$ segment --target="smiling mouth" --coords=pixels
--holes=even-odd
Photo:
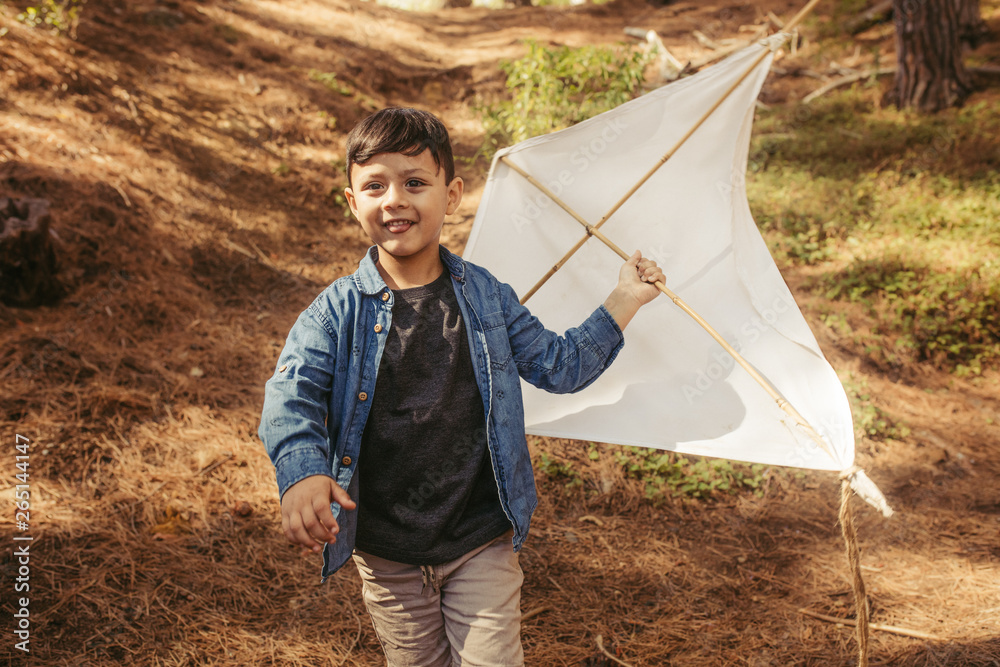
[[[400,233],[406,231],[415,223],[413,221],[403,220],[390,220],[383,224],[390,233]]]

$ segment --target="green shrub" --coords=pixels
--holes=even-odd
[[[720,459],[698,458],[687,458],[672,452],[656,449],[630,446],[600,447],[591,442],[587,454],[588,459],[595,462],[608,456],[628,479],[637,481],[641,485],[643,498],[655,504],[660,504],[673,497],[685,497],[691,499],[706,499],[719,494],[734,494],[745,491],[763,494],[762,485],[769,472],[768,468],[759,464],[747,464]],[[545,476],[561,484],[568,490],[592,488],[595,493],[608,492],[601,482],[591,478],[587,471],[578,469],[572,461],[565,461],[542,451],[537,462],[537,469]]]
[[[900,259],[858,259],[845,270],[824,276],[820,283],[826,297],[862,304],[878,324],[867,351],[875,360],[898,364],[910,361],[928,361],[939,367],[963,374],[980,374],[984,362],[1000,359],[1000,283],[995,276],[984,276],[977,270],[942,272],[925,265],[908,263]]]
[[[539,471],[546,476],[562,482],[567,489],[572,489],[581,487],[583,483],[580,475],[574,468],[572,462],[565,462],[553,457],[546,453],[541,452],[537,466]]]
[[[501,147],[519,142],[525,139],[559,130],[611,109],[638,95],[643,78],[643,72],[648,56],[638,50],[593,46],[574,48],[566,46],[551,48],[542,46],[534,41],[527,41],[528,53],[519,60],[501,62],[501,68],[507,76],[506,87],[511,97],[496,103],[478,107],[487,134],[483,152],[490,156]]]
[[[325,86],[328,90],[347,97],[353,96],[354,92],[351,87],[338,80],[336,72],[329,72],[325,73],[312,68],[309,72],[309,79],[318,82]]]
[[[853,378],[843,383],[850,402],[855,428],[857,432],[873,440],[884,440],[888,438],[898,439],[908,437],[910,429],[894,420],[876,405],[866,382],[862,379]]]
[[[687,458],[668,451],[638,447],[621,447],[612,451],[614,457],[628,477],[643,481],[645,499],[655,502],[662,502],[667,496],[705,499],[717,494],[733,494],[748,490],[761,493],[761,485],[768,472],[766,467],[760,464],[747,464],[712,458]]]
[[[77,26],[79,22],[79,15],[86,0],[44,0],[40,6],[28,6],[24,12],[17,15],[16,19],[31,27],[47,26],[56,34],[67,34],[75,39]]]

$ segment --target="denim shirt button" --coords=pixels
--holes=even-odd
[[[501,399],[504,398],[504,392],[502,389],[497,391],[497,397]]]
[[[381,300],[383,301],[387,301],[389,298],[389,293],[387,292],[383,292],[381,296]]]
[[[283,365],[278,369],[279,373],[283,373],[287,370],[288,366],[287,365]]]
[[[382,331],[382,325],[380,324],[375,324],[373,328],[375,333],[378,333]]]
[[[360,392],[358,395],[358,399],[361,401],[366,401],[368,397],[367,393],[365,392]]]
[[[344,456],[342,459],[341,463],[345,466],[349,466],[352,462],[352,458],[349,456]]]

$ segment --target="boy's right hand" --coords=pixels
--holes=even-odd
[[[346,509],[356,509],[356,504],[342,488],[330,477],[323,475],[312,475],[301,480],[287,489],[281,500],[282,527],[284,532],[290,541],[317,552],[321,551],[325,544],[335,542],[339,527],[332,513],[330,506],[331,502],[336,502]]]

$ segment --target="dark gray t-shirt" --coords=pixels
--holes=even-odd
[[[448,271],[429,285],[396,291],[391,323],[379,369],[371,408],[364,432],[358,466],[360,478],[357,549],[377,556],[414,565],[431,565],[450,561],[506,532],[511,526],[501,508],[487,444],[483,403],[476,382],[465,328]]]

